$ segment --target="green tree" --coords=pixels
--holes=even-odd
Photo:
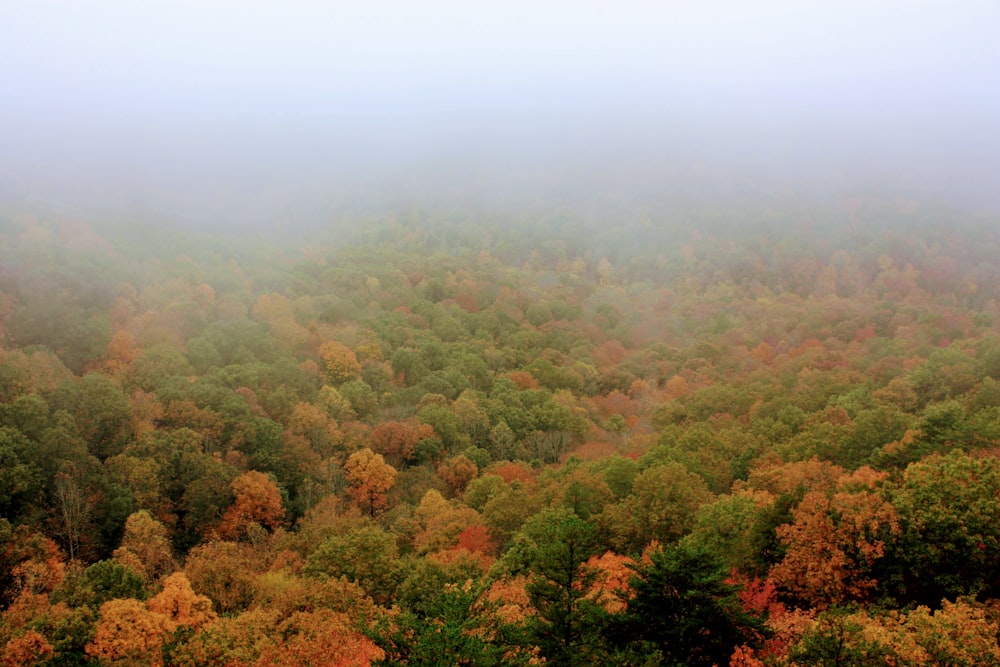
[[[404,611],[390,621],[384,619],[369,636],[385,651],[385,657],[373,664],[386,666],[403,664],[415,667],[436,667],[440,665],[465,665],[469,667],[488,667],[527,664],[529,654],[512,650],[509,628],[496,624],[482,608],[482,587],[471,583],[467,585],[447,585],[425,605],[420,614]]]
[[[608,635],[611,644],[640,655],[655,656],[659,664],[673,666],[726,665],[736,646],[755,643],[761,637],[762,627],[759,620],[743,611],[737,597],[738,587],[725,582],[729,573],[719,559],[709,551],[682,545],[671,545],[648,552],[648,561],[634,566],[635,574],[630,583],[632,593],[625,612],[609,624]]]
[[[115,561],[103,560],[89,566],[76,577],[68,577],[52,596],[57,601],[64,600],[72,606],[87,605],[96,611],[103,603],[116,598],[132,598],[144,601],[148,595],[143,576],[132,569]]]
[[[560,666],[593,665],[601,654],[600,628],[605,612],[599,605],[586,597],[597,575],[585,566],[586,561],[597,552],[593,526],[564,508],[541,511],[526,524],[522,532],[528,543],[526,552],[529,575],[527,591],[536,613],[527,619],[526,641],[539,647],[548,664]]]
[[[865,636],[863,625],[843,610],[833,610],[822,617],[810,627],[790,652],[790,657],[798,664],[816,665],[818,667],[878,667],[888,664],[900,664],[887,648],[876,641]]]
[[[395,536],[376,526],[365,526],[341,535],[334,535],[326,539],[306,560],[305,571],[308,575],[334,578],[343,577],[358,584],[378,602],[385,603],[392,599],[402,578],[401,564],[398,558],[398,549]]]
[[[945,456],[933,455],[908,467],[900,484],[888,490],[889,497],[898,514],[901,533],[899,539],[887,545],[881,577],[902,601],[913,601],[936,608],[944,597],[950,599],[966,595],[994,598],[1000,595],[1000,515],[1000,461],[994,458],[979,458],[957,451]]]
[[[378,396],[368,384],[361,380],[351,380],[341,385],[339,390],[341,395],[350,405],[354,412],[359,418],[364,419],[372,416],[378,408]]]
[[[767,546],[767,532],[760,529],[775,499],[766,492],[747,489],[730,495],[724,495],[713,501],[701,506],[696,513],[693,531],[684,538],[684,542],[716,554],[726,566],[744,572],[756,571],[757,560]]]
[[[31,461],[32,443],[18,430],[5,426],[0,428],[0,515],[12,518],[18,517],[41,491],[41,475]]]
[[[119,386],[106,376],[94,372],[82,378],[76,386],[63,388],[55,400],[58,407],[67,409],[74,417],[79,433],[88,443],[91,453],[102,459],[121,453],[125,444],[132,437],[131,424],[132,412],[127,399]]]
[[[649,468],[636,476],[632,484],[632,493],[618,503],[607,506],[598,521],[617,549],[622,552],[633,553],[639,552],[652,541],[670,542],[679,539],[693,527],[695,514],[699,507],[712,499],[712,495],[702,478],[686,469],[682,464],[674,462]]]

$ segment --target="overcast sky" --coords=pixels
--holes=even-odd
[[[975,103],[1000,91],[997,74],[1000,3],[989,1],[837,0],[704,0],[699,2],[484,1],[375,0],[348,2],[182,0],[113,2],[5,0],[0,4],[0,46],[4,107],[42,112],[97,111],[118,114],[171,110],[243,112],[296,111],[378,111],[404,113],[432,108],[558,103],[561,96],[599,98],[606,91],[633,105],[670,97],[671,87],[746,95],[756,87],[791,96],[801,86],[826,88],[828,97],[901,95],[930,104]]]
[[[842,132],[860,144],[881,138],[894,150],[907,153],[906,143],[930,142],[949,162],[968,152],[985,169],[981,154],[1000,147],[1000,2],[889,0],[702,0],[698,2],[466,0],[271,1],[179,0],[64,1],[0,0],[0,151],[0,176],[11,175],[15,162],[33,153],[33,169],[60,157],[86,164],[95,145],[113,153],[122,145],[139,152],[156,144],[155,133],[169,138],[175,155],[207,159],[214,153],[247,153],[230,142],[247,143],[255,134],[232,129],[253,125],[263,147],[258,158],[292,162],[309,140],[288,138],[289,127],[299,124],[306,135],[334,126],[344,135],[368,133],[373,153],[382,156],[418,141],[414,129],[443,153],[488,143],[477,131],[497,138],[559,136],[568,143],[635,133],[654,143],[665,126],[689,126],[709,144],[748,134]]]

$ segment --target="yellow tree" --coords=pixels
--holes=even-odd
[[[174,629],[183,628],[200,629],[209,622],[215,619],[216,615],[212,609],[212,602],[207,596],[195,594],[188,579],[183,572],[177,572],[164,579],[162,591],[147,602],[147,607],[150,612],[163,615],[168,621],[168,626]]]
[[[666,382],[666,391],[669,397],[674,399],[684,397],[690,393],[689,385],[686,379],[682,376],[678,375],[674,375]]]
[[[475,510],[455,501],[454,504],[444,499],[438,491],[430,490],[423,497],[414,514],[420,525],[420,529],[414,537],[414,546],[418,553],[427,553],[455,547],[462,532],[472,526],[482,526],[482,519]]]
[[[235,616],[222,616],[209,623],[185,641],[176,645],[172,652],[172,664],[178,667],[201,667],[205,665],[225,665],[229,667],[250,667],[257,664],[263,651],[276,643],[275,631],[281,620],[276,610],[263,607],[257,607]]]
[[[387,502],[386,493],[395,482],[396,470],[385,462],[383,457],[367,447],[352,454],[345,463],[344,472],[349,485],[348,491],[352,498],[371,516],[375,516],[376,510],[384,508]]]
[[[229,614],[245,609],[254,597],[254,578],[262,568],[252,546],[246,543],[220,542],[204,543],[192,549],[185,562],[185,572],[194,589],[212,599],[220,612]]]
[[[305,402],[300,402],[292,410],[287,421],[288,428],[293,434],[305,437],[309,442],[311,448],[321,456],[328,457],[333,455],[336,447],[340,445],[344,437],[337,424],[321,407]]]
[[[936,612],[922,605],[906,613],[895,611],[878,616],[862,609],[848,615],[837,613],[822,614],[805,623],[788,648],[789,657],[798,665],[816,664],[856,664],[917,665],[934,667],[973,666],[1000,666],[1000,647],[997,642],[997,623],[986,610],[973,602],[962,600],[952,603],[946,600]],[[759,663],[734,663],[735,667],[758,667]]]
[[[325,365],[328,376],[333,383],[338,385],[358,377],[361,371],[361,366],[354,352],[346,346],[336,341],[328,341],[320,346],[318,352]]]
[[[143,576],[147,583],[151,582],[175,568],[176,564],[173,558],[167,529],[164,525],[152,517],[148,511],[141,510],[130,515],[126,522],[124,535],[120,546],[113,554],[114,560],[134,570]]]
[[[135,338],[128,331],[120,330],[115,333],[107,347],[107,356],[101,365],[108,374],[117,379],[121,379],[135,358],[137,353]]]
[[[308,341],[310,333],[296,321],[291,303],[288,298],[281,294],[273,293],[260,296],[251,311],[255,318],[267,322],[276,338],[285,343],[293,349],[300,347]]]

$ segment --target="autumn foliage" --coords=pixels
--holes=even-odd
[[[365,448],[356,452],[349,457],[344,466],[344,475],[348,482],[350,495],[370,516],[375,516],[377,510],[383,509],[388,503],[386,493],[394,484],[396,477],[396,470],[386,463],[382,455],[374,453],[371,449]]]
[[[1000,665],[1000,291],[998,222],[907,203],[849,199],[827,206],[731,208],[673,216],[653,210],[605,221],[509,216],[502,223],[407,209],[370,221],[364,233],[314,237],[295,253],[251,239],[211,248],[181,233],[156,235],[163,247],[145,248],[116,223],[4,213],[0,228],[0,665],[370,665],[374,664],[799,666],[837,664]]]
[[[223,537],[238,538],[252,525],[258,525],[272,530],[280,525],[285,513],[280,492],[276,484],[265,474],[255,471],[249,471],[234,480],[231,485],[235,500],[222,517],[220,533]]]

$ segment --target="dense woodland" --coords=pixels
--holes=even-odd
[[[214,236],[114,221],[6,212],[0,223],[0,665],[714,665],[738,667],[809,665],[1000,665],[1000,220],[912,202],[856,198],[820,204],[789,202],[620,215],[575,213],[478,216],[414,210],[337,222],[331,230],[293,241],[274,232]]]

